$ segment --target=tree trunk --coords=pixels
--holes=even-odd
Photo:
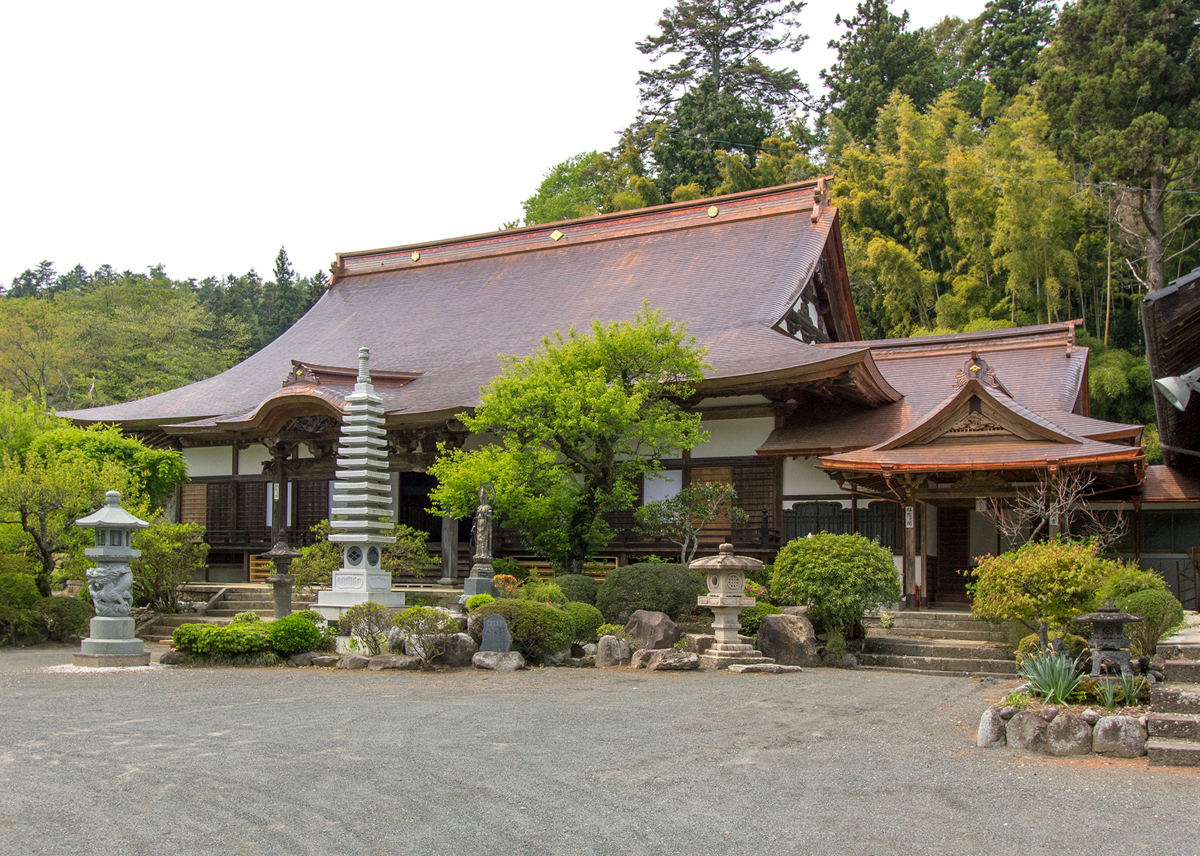
[[[1039,646],[1039,653],[1044,654],[1049,647],[1048,630],[1048,623],[1045,621],[1040,621],[1038,626]]]
[[[1166,284],[1165,258],[1166,250],[1164,244],[1165,222],[1164,212],[1165,190],[1165,178],[1160,175],[1152,177],[1150,191],[1145,201],[1147,234],[1146,243],[1147,273],[1147,285],[1150,292],[1164,288]]]

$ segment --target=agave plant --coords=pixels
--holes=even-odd
[[[1059,652],[1047,652],[1035,657],[1026,658],[1020,667],[1019,673],[1028,683],[1032,691],[1043,697],[1044,702],[1048,704],[1066,704],[1076,694],[1083,679],[1083,675],[1078,672],[1076,659],[1065,653]]]

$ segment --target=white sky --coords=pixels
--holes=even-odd
[[[0,9],[0,117],[0,284],[48,258],[60,273],[77,264],[139,270],[160,262],[175,279],[256,270],[268,279],[279,247],[284,245],[300,275],[328,268],[336,253],[488,232],[522,215],[521,206],[551,166],[580,151],[610,148],[637,112],[637,71],[649,65],[633,44],[651,33],[668,0],[457,2],[204,2],[5,2]],[[839,35],[833,16],[853,13],[853,4],[810,0],[802,19],[811,39],[799,54],[768,59],[770,65],[793,65],[815,91],[833,55],[824,44]],[[947,14],[973,18],[985,0],[908,0],[913,26],[929,26]]]

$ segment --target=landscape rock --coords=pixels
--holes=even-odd
[[[308,651],[295,654],[289,657],[287,662],[289,666],[300,667],[305,667],[312,666],[314,659],[318,656],[316,652]]]
[[[1041,715],[1044,720],[1051,723],[1059,714],[1059,708],[1051,706],[1051,707],[1042,708]]]
[[[682,671],[699,669],[699,656],[694,653],[676,650],[672,648],[665,649],[652,649],[646,668],[650,671],[662,671],[675,670]]]
[[[670,649],[682,636],[680,629],[665,613],[645,610],[637,610],[631,616],[625,626],[625,631],[644,648],[655,649]]]
[[[647,668],[650,658],[655,652],[653,649],[640,649],[632,652],[631,657],[631,664],[632,668],[637,669]]]
[[[510,672],[526,668],[526,661],[519,651],[498,652],[490,651],[479,651],[472,656],[471,664],[476,668],[501,672]]]
[[[163,653],[160,657],[158,662],[162,665],[180,665],[182,662],[182,658],[179,651],[172,649]]]
[[[1094,728],[1092,744],[1094,752],[1100,754],[1111,754],[1117,757],[1131,758],[1144,756],[1146,752],[1146,728],[1133,716],[1106,716],[1099,719]]]
[[[984,711],[979,724],[977,734],[977,747],[982,748],[989,748],[1006,745],[1006,735],[1005,722],[998,710],[991,708]]]
[[[627,641],[617,636],[608,635],[601,638],[597,646],[595,665],[599,668],[607,668],[629,664],[631,657],[631,650]]]
[[[1050,755],[1065,756],[1090,754],[1092,750],[1092,727],[1081,717],[1061,712],[1048,726],[1046,733],[1046,750]]]
[[[799,666],[783,665],[776,663],[760,663],[754,664],[741,663],[730,665],[727,670],[736,673],[759,673],[774,674],[802,672],[803,668]]]
[[[816,666],[821,663],[817,653],[816,636],[811,622],[803,615],[780,614],[763,617],[754,645],[759,651],[783,665],[802,666]]]
[[[858,664],[857,658],[851,653],[848,652],[843,654],[840,663],[840,668],[851,669],[857,668]]]
[[[393,670],[416,670],[420,668],[421,661],[418,657],[398,654],[381,654],[370,658],[367,668],[372,671]]]
[[[1044,748],[1046,741],[1047,722],[1038,714],[1028,711],[1019,711],[1008,722],[1006,728],[1007,743],[1010,748],[1029,751],[1040,751]]]
[[[1089,708],[1084,710],[1080,715],[1080,718],[1087,722],[1090,726],[1094,726],[1100,718],[1100,714],[1094,710]]]
[[[595,656],[598,651],[598,646],[594,643],[588,643],[582,646],[583,654],[585,656]]]
[[[578,668],[589,668],[595,666],[595,656],[585,655],[581,657],[570,657],[565,659],[561,665],[565,667]]]
[[[555,667],[563,665],[567,660],[571,658],[571,651],[569,646],[560,651],[544,655],[540,659],[541,664],[545,666]]]
[[[478,645],[467,633],[458,633],[449,637],[445,651],[433,658],[432,663],[435,665],[451,667],[466,667],[472,665],[474,655],[478,650]]]
[[[999,708],[998,712],[1001,719],[1008,721],[1018,712],[1018,708],[1011,706],[1007,706]]]
[[[336,666],[340,659],[337,655],[320,655],[313,658],[312,665],[315,667],[327,667],[331,668]]]
[[[793,616],[806,616],[809,608],[807,605],[802,606],[784,606],[780,607],[782,614]]]
[[[350,653],[340,658],[336,663],[336,668],[341,669],[350,670],[367,669],[371,659],[356,653]]]

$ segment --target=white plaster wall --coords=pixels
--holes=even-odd
[[[648,503],[667,499],[676,494],[682,489],[682,470],[662,470],[655,473],[647,474],[645,478],[644,489],[644,503]]]
[[[758,417],[745,419],[722,419],[702,421],[702,428],[710,433],[710,440],[705,444],[694,446],[690,456],[694,459],[726,457],[754,456],[757,450],[768,438],[775,426],[775,417]]]
[[[239,458],[238,471],[239,475],[262,475],[262,465],[271,460],[271,456],[266,447],[260,444],[252,444],[246,448],[239,451]]]
[[[187,463],[189,475],[193,477],[214,476],[232,476],[232,451],[230,446],[215,447],[183,448],[183,454]]]
[[[783,495],[788,496],[832,496],[841,492],[836,483],[823,471],[819,468],[819,460],[815,458],[798,458],[790,457],[783,460]]]

